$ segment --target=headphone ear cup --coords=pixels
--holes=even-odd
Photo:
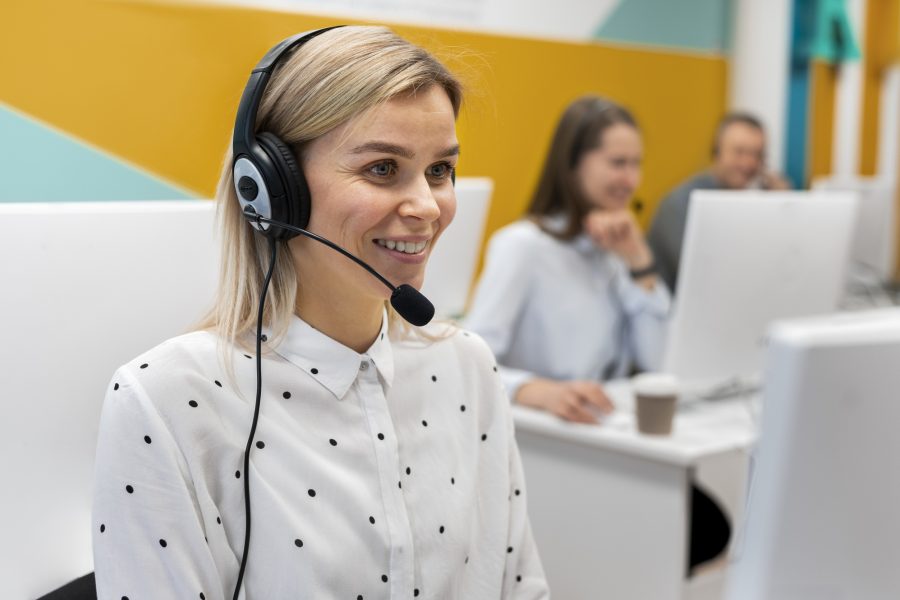
[[[257,142],[270,158],[277,172],[285,192],[283,201],[273,199],[272,204],[273,219],[282,221],[300,228],[306,228],[309,220],[310,210],[310,197],[307,183],[300,167],[295,158],[292,149],[273,134],[268,132],[256,133]],[[288,239],[297,235],[282,229],[281,239]]]

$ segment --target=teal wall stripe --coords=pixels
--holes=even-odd
[[[809,123],[811,82],[811,58],[809,50],[811,41],[815,37],[817,12],[820,8],[818,0],[793,0],[790,64],[789,71],[785,149],[786,174],[796,187],[803,187],[807,186],[808,168]]]
[[[712,53],[721,53],[729,49],[732,0],[622,0],[610,15],[596,28],[594,37],[599,40],[624,42],[642,45],[679,48]]]
[[[0,104],[0,172],[4,184],[0,188],[0,202],[154,200],[195,198],[188,190],[181,189],[108,154]]]

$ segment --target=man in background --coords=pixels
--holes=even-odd
[[[759,189],[779,190],[790,189],[790,184],[780,176],[767,170],[765,164],[766,134],[761,122],[749,113],[734,112],[725,115],[718,125],[713,146],[713,163],[710,168],[690,178],[667,195],[660,204],[653,220],[647,239],[653,251],[659,274],[674,294],[678,275],[679,263],[691,192],[698,189],[724,189],[728,190]]]

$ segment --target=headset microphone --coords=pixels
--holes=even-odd
[[[433,305],[426,297],[413,287],[407,284],[396,286],[392,284],[372,267],[359,258],[327,239],[304,229],[258,215],[252,207],[248,205],[243,210],[245,217],[252,222],[263,223],[286,229],[295,234],[299,234],[319,242],[340,253],[362,267],[392,291],[390,302],[392,306],[400,316],[413,325],[422,326],[430,322],[434,315],[435,309]]]

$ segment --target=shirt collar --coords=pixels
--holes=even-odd
[[[366,353],[375,365],[384,383],[389,387],[393,384],[394,368],[393,352],[389,334],[389,322],[387,310],[384,310],[381,329],[375,340]]]
[[[579,252],[583,254],[592,254],[597,253],[598,249],[590,237],[590,236],[583,232],[575,236],[569,243]],[[542,225],[553,231],[561,232],[565,230],[568,222],[567,215],[556,213],[558,214],[546,215],[541,218]]]
[[[339,399],[344,397],[358,375],[361,363],[370,358],[386,386],[392,385],[394,371],[393,356],[388,331],[388,320],[386,310],[383,315],[381,328],[372,345],[364,354],[360,354],[314,328],[296,315],[292,318],[286,334],[279,345],[275,348],[275,352],[310,375],[315,380],[320,383]]]

